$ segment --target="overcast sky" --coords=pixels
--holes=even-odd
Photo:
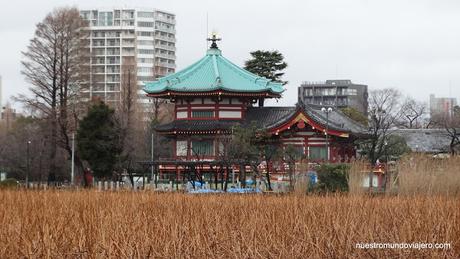
[[[209,18],[209,31],[216,30],[223,39],[219,44],[224,56],[240,66],[249,58],[249,52],[257,49],[278,50],[283,53],[288,64],[285,76],[287,90],[278,105],[293,105],[297,99],[297,87],[304,81],[322,81],[328,79],[351,79],[354,83],[368,84],[370,89],[393,87],[420,100],[427,101],[430,93],[442,96],[460,97],[460,0],[434,0],[430,1],[416,0],[297,0],[272,1],[266,0],[187,0],[134,0],[130,1],[108,0],[51,0],[29,1],[19,0],[3,1],[0,11],[0,74],[3,80],[3,102],[10,96],[25,92],[28,86],[20,72],[21,51],[25,49],[34,32],[36,23],[40,22],[53,8],[64,6],[75,6],[81,9],[123,7],[141,7],[156,8],[175,13],[177,20],[177,68],[181,69],[205,55],[206,41],[206,13]]]

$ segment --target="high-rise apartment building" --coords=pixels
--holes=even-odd
[[[107,9],[81,10],[80,15],[89,22],[91,57],[90,67],[91,75],[87,99],[97,97],[109,103],[120,101],[122,88],[129,84],[136,84],[140,102],[147,103],[145,95],[141,90],[145,81],[153,81],[157,78],[175,72],[176,64],[176,49],[175,26],[176,22],[174,14],[154,9],[123,8],[119,9]]]
[[[448,118],[451,118],[453,114],[454,110],[454,108],[457,104],[457,102],[456,98],[443,98],[437,97],[436,98],[434,94],[430,94],[430,116],[433,117],[440,116]]]
[[[304,82],[298,89],[298,101],[306,104],[321,105],[329,107],[335,107],[340,108],[351,107],[366,115],[368,108],[368,85],[355,84],[350,81],[352,80],[327,80],[324,82]]]
[[[2,78],[0,75],[0,108],[1,110],[3,106],[2,103],[2,96],[3,98],[2,93]]]

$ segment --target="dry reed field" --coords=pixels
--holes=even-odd
[[[460,156],[454,156],[447,159],[437,159],[421,154],[404,157],[398,164],[399,178],[399,193],[407,195],[419,194],[432,195],[453,195],[460,196]]]
[[[342,258],[394,258],[398,257],[415,258],[460,258],[460,199],[453,197],[438,196],[422,197],[378,197],[347,195],[316,196],[276,195],[195,195],[175,193],[72,191],[28,191],[4,190],[0,193],[1,204],[0,213],[0,258],[7,258],[140,258]],[[451,243],[451,249],[357,249],[355,244],[364,242]]]

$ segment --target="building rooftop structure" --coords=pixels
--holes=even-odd
[[[242,120],[176,120],[170,123],[159,125],[156,129],[160,132],[167,133],[169,132],[184,133],[192,131],[200,132],[215,133],[218,131],[231,131],[232,127],[237,125],[248,126],[253,125],[260,129],[270,130],[278,128],[295,119],[300,114],[306,114],[308,117],[307,121],[319,129],[324,128],[324,125],[328,124],[328,129],[331,135],[335,135],[343,137],[350,134],[363,135],[367,135],[367,129],[362,125],[354,121],[338,110],[332,110],[329,114],[328,119],[321,111],[322,107],[309,105],[296,105],[298,106],[280,107],[249,107],[246,112],[246,117]]]
[[[224,57],[223,57],[220,49],[211,47],[203,58],[186,68],[176,73],[161,78],[157,81],[153,82],[146,82],[144,90],[150,96],[155,97],[169,95],[193,95],[197,93],[212,92],[217,95],[224,95],[235,92],[248,93],[258,93],[273,97],[280,97],[282,92],[284,91],[282,83],[270,81],[269,79],[263,78],[239,67]]]
[[[338,108],[345,108],[350,107],[355,109],[365,115],[367,114],[368,104],[368,85],[356,84],[347,79],[342,79],[338,80],[329,80],[317,82],[303,82],[298,88],[298,101],[308,104],[327,106]]]

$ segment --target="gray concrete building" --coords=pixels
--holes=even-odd
[[[366,85],[352,83],[352,80],[327,80],[324,82],[303,82],[298,88],[298,101],[307,104],[322,105],[326,107],[333,107],[340,108],[351,107],[359,111],[364,114],[367,114],[368,106],[368,86]]]

